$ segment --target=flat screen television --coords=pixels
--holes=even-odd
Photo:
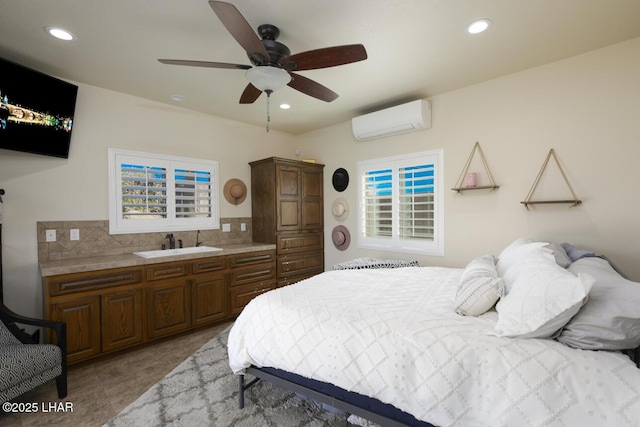
[[[68,158],[78,86],[72,84],[4,59],[0,58],[0,148],[57,157]]]

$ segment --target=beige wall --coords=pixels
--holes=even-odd
[[[41,314],[41,287],[37,263],[36,226],[37,221],[102,220],[107,219],[107,147],[112,147],[219,160],[222,183],[233,176],[250,183],[249,161],[271,156],[294,158],[296,145],[301,151],[301,158],[314,158],[325,164],[326,265],[362,256],[421,260],[422,265],[463,266],[471,257],[497,252],[516,237],[527,236],[559,242],[567,241],[606,254],[635,280],[640,282],[638,206],[635,171],[640,159],[640,38],[624,43],[431,98],[433,110],[433,129],[369,142],[355,142],[348,122],[298,137],[230,121],[80,84],[76,121],[69,160],[65,160],[0,150],[0,187],[7,191],[3,208],[3,250],[5,301],[11,308],[29,316]],[[357,249],[355,208],[357,203],[355,169],[357,160],[433,149],[443,147],[445,159],[445,257],[430,257],[378,252]],[[529,212],[521,205],[550,148],[555,148],[571,183],[583,205],[569,209],[567,205],[535,206]],[[476,140],[480,142],[500,190],[490,193],[482,190],[459,195],[451,191]],[[346,223],[353,236],[351,247],[342,253],[334,249],[329,234],[337,223],[330,213],[330,205],[337,196],[348,198],[352,211]],[[560,190],[567,194],[551,164],[551,172],[536,195],[554,198]],[[338,166],[349,170],[352,181],[345,193],[338,193],[331,187],[331,175]],[[250,217],[250,198],[240,207],[221,201],[221,217]]]
[[[640,156],[640,37],[617,45],[431,98],[433,113],[432,129],[368,142],[356,142],[352,136],[349,122],[298,137],[297,142],[302,158],[315,158],[326,165],[325,180],[326,265],[329,270],[334,263],[358,257],[417,259],[424,265],[462,266],[473,257],[488,253],[498,254],[502,248],[516,238],[526,236],[558,242],[566,241],[607,255],[636,281],[640,281],[640,228],[638,221],[640,202],[636,180]],[[445,256],[441,257],[415,256],[410,254],[380,253],[357,248],[355,211],[357,204],[356,164],[357,160],[428,150],[443,147],[445,160]],[[571,208],[566,205],[533,206],[528,212],[522,204],[551,147],[555,149],[566,174],[582,205]],[[451,191],[476,141],[480,142],[499,189],[492,193],[482,190],[466,192],[462,196]],[[351,230],[352,240],[350,248],[343,252],[336,250],[330,239],[330,231],[338,223],[330,213],[331,204],[339,195],[348,199],[352,211],[345,225]],[[539,199],[571,196],[552,162],[535,195]],[[342,166],[350,172],[352,182],[344,193],[335,192],[331,184],[332,172]],[[484,172],[480,165],[475,171]]]
[[[247,125],[86,85],[79,85],[76,113],[69,159],[60,159],[4,150],[0,150],[0,187],[6,190],[3,207],[3,236],[4,288],[5,302],[10,308],[26,315],[41,315],[41,280],[39,276],[36,233],[37,221],[108,220],[107,148],[112,147],[190,157],[218,160],[222,186],[228,178],[239,178],[250,185],[250,168],[247,162],[270,156],[295,158],[294,136],[272,130],[267,134],[264,128]],[[250,196],[244,204],[237,206],[227,203],[224,199],[220,201],[221,217],[251,217]]]

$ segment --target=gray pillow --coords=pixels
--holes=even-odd
[[[596,256],[594,252],[577,248],[569,243],[562,243],[560,247],[564,248],[566,253],[571,259],[574,262],[584,257],[592,257]]]
[[[565,250],[560,244],[550,243],[547,247],[552,250],[556,262],[560,267],[566,268],[574,261],[570,258]]]
[[[640,284],[626,279],[619,275],[606,260],[596,257],[584,257],[572,263],[568,270],[576,274],[588,274],[595,278],[588,301],[572,319],[566,324],[557,340],[571,347],[590,350],[616,350],[631,349],[640,346]]]
[[[492,308],[504,292],[502,280],[498,275],[495,265],[496,259],[491,255],[486,255],[474,259],[469,262],[462,273],[454,302],[454,310],[461,315],[479,316]]]

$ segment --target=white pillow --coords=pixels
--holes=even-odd
[[[533,239],[527,238],[521,238],[516,240],[502,250],[497,259],[496,267],[499,275],[503,276],[507,268],[511,265],[518,259],[518,249],[528,244],[534,243]]]
[[[477,316],[483,314],[493,307],[503,292],[502,280],[498,276],[495,265],[495,258],[491,255],[486,255],[474,259],[469,262],[463,271],[457,291],[454,303],[454,308],[457,314],[464,315]]]
[[[498,320],[494,329],[497,336],[536,338],[548,338],[554,336],[578,311],[586,301],[594,279],[588,275],[576,275],[558,266],[550,249],[531,243],[518,248],[516,255],[505,272],[503,279],[508,287],[507,295],[497,303]]]
[[[508,293],[516,277],[517,269],[512,268],[521,264],[523,260],[527,257],[529,252],[535,248],[542,248],[549,244],[546,242],[535,242],[527,238],[523,238],[515,241],[503,250],[500,254],[497,261],[496,266],[499,275],[503,280],[505,288],[505,292]],[[549,254],[552,251],[548,250]]]

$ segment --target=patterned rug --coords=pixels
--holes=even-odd
[[[126,426],[213,426],[217,427],[232,426],[279,426],[347,426],[347,414],[334,414],[324,410],[322,406],[314,402],[303,400],[296,395],[272,384],[260,381],[245,392],[245,409],[238,409],[238,379],[231,371],[228,365],[227,346],[228,330],[207,343],[181,364],[105,425],[109,427]],[[247,383],[254,377],[246,376]]]

